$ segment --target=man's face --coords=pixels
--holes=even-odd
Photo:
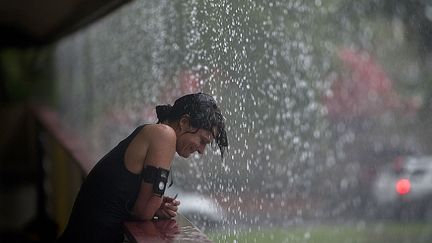
[[[181,157],[188,158],[192,153],[197,152],[203,154],[207,145],[213,141],[213,134],[205,129],[198,129],[191,128],[189,131],[179,134],[177,138],[176,151]]]

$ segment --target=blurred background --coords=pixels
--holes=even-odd
[[[220,0],[154,1],[18,1],[0,4],[0,28],[3,33],[0,43],[0,143],[0,230],[2,242],[49,242],[64,229],[75,197],[83,178],[98,160],[138,125],[156,122],[154,106],[169,103],[187,93],[202,91],[214,96],[226,117],[230,148],[223,161],[216,149],[208,148],[205,155],[186,160],[176,157],[172,167],[174,186],[168,194],[179,194],[184,214],[216,242],[432,242],[432,236],[432,99],[432,2],[424,0],[401,1],[389,0],[340,1],[257,0],[237,1]]]

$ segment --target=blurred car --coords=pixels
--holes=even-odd
[[[172,197],[177,194],[177,198],[181,203],[179,207],[178,212],[184,216],[196,226],[201,229],[207,229],[215,227],[223,223],[226,218],[226,213],[224,209],[218,204],[216,200],[206,196],[200,194],[196,192],[187,192],[177,187],[173,186],[167,189],[165,195]]]
[[[408,157],[397,157],[392,164],[384,166],[378,173],[372,189],[374,198],[382,215],[388,216],[399,219],[420,219],[432,221],[432,156],[410,156]]]

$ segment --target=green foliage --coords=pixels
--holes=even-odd
[[[214,242],[230,242],[243,243],[292,242],[299,243],[303,242],[312,243],[377,243],[387,242],[398,243],[408,243],[412,242],[425,243],[432,235],[430,228],[432,225],[428,224],[415,223],[405,224],[370,224],[364,223],[357,225],[325,225],[308,227],[304,226],[298,227],[293,227],[289,229],[253,229],[249,231],[240,231],[235,234],[214,233],[208,234]]]

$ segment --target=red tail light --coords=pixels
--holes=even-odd
[[[399,179],[396,184],[396,192],[401,195],[404,195],[409,193],[411,188],[411,184],[409,180],[410,179]]]

